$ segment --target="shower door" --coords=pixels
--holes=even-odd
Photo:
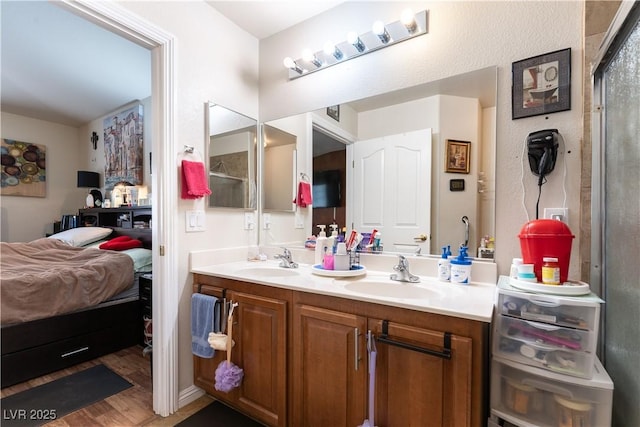
[[[640,389],[640,239],[640,112],[640,4],[623,3],[601,48],[601,57],[594,74],[594,122],[592,193],[592,217],[593,221],[591,282],[604,299],[602,333],[600,339],[600,356],[614,383],[613,425],[626,426],[640,426],[640,407],[637,402]]]

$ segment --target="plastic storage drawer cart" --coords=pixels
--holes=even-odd
[[[491,415],[521,427],[537,426],[580,427],[605,427],[610,425],[613,394],[613,383],[597,358],[595,360],[592,379],[577,378],[551,372],[497,357],[492,359],[491,388]]]
[[[501,276],[498,284],[495,309],[493,345],[493,355],[505,359],[574,377],[591,378],[595,364],[601,299],[593,294],[579,297],[573,297],[527,293],[510,287],[508,277]]]

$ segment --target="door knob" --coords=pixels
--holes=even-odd
[[[415,237],[414,236],[414,241],[421,241],[423,242],[427,240],[427,236],[425,234],[421,234]]]

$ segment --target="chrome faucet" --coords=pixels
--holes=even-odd
[[[420,281],[419,277],[414,275],[409,272],[409,266],[408,261],[405,256],[399,255],[398,264],[393,267],[393,269],[398,272],[390,275],[390,279],[392,280],[404,282],[416,283]]]
[[[283,250],[283,254],[277,254],[273,257],[276,259],[280,259],[280,263],[279,266],[283,268],[298,268],[298,264],[293,261],[292,258],[291,251],[286,248],[282,248]]]

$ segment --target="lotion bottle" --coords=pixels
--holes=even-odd
[[[440,281],[449,282],[451,279],[451,263],[448,257],[448,251],[446,246],[442,247],[442,252],[441,259],[438,260],[438,278]]]
[[[336,250],[336,246],[338,242],[338,230],[337,232],[338,225],[334,223],[329,226],[333,229],[332,230],[331,234],[328,238],[328,242],[327,244],[329,248],[331,253],[334,254]]]
[[[328,246],[328,239],[325,231],[326,225],[318,225],[317,227],[321,230],[318,235],[316,240],[315,255],[315,260],[314,264],[322,266],[325,254],[325,250]]]
[[[472,262],[467,256],[467,246],[461,246],[458,257],[451,259],[451,282],[458,283],[466,284],[470,283],[471,279],[471,272]]]

